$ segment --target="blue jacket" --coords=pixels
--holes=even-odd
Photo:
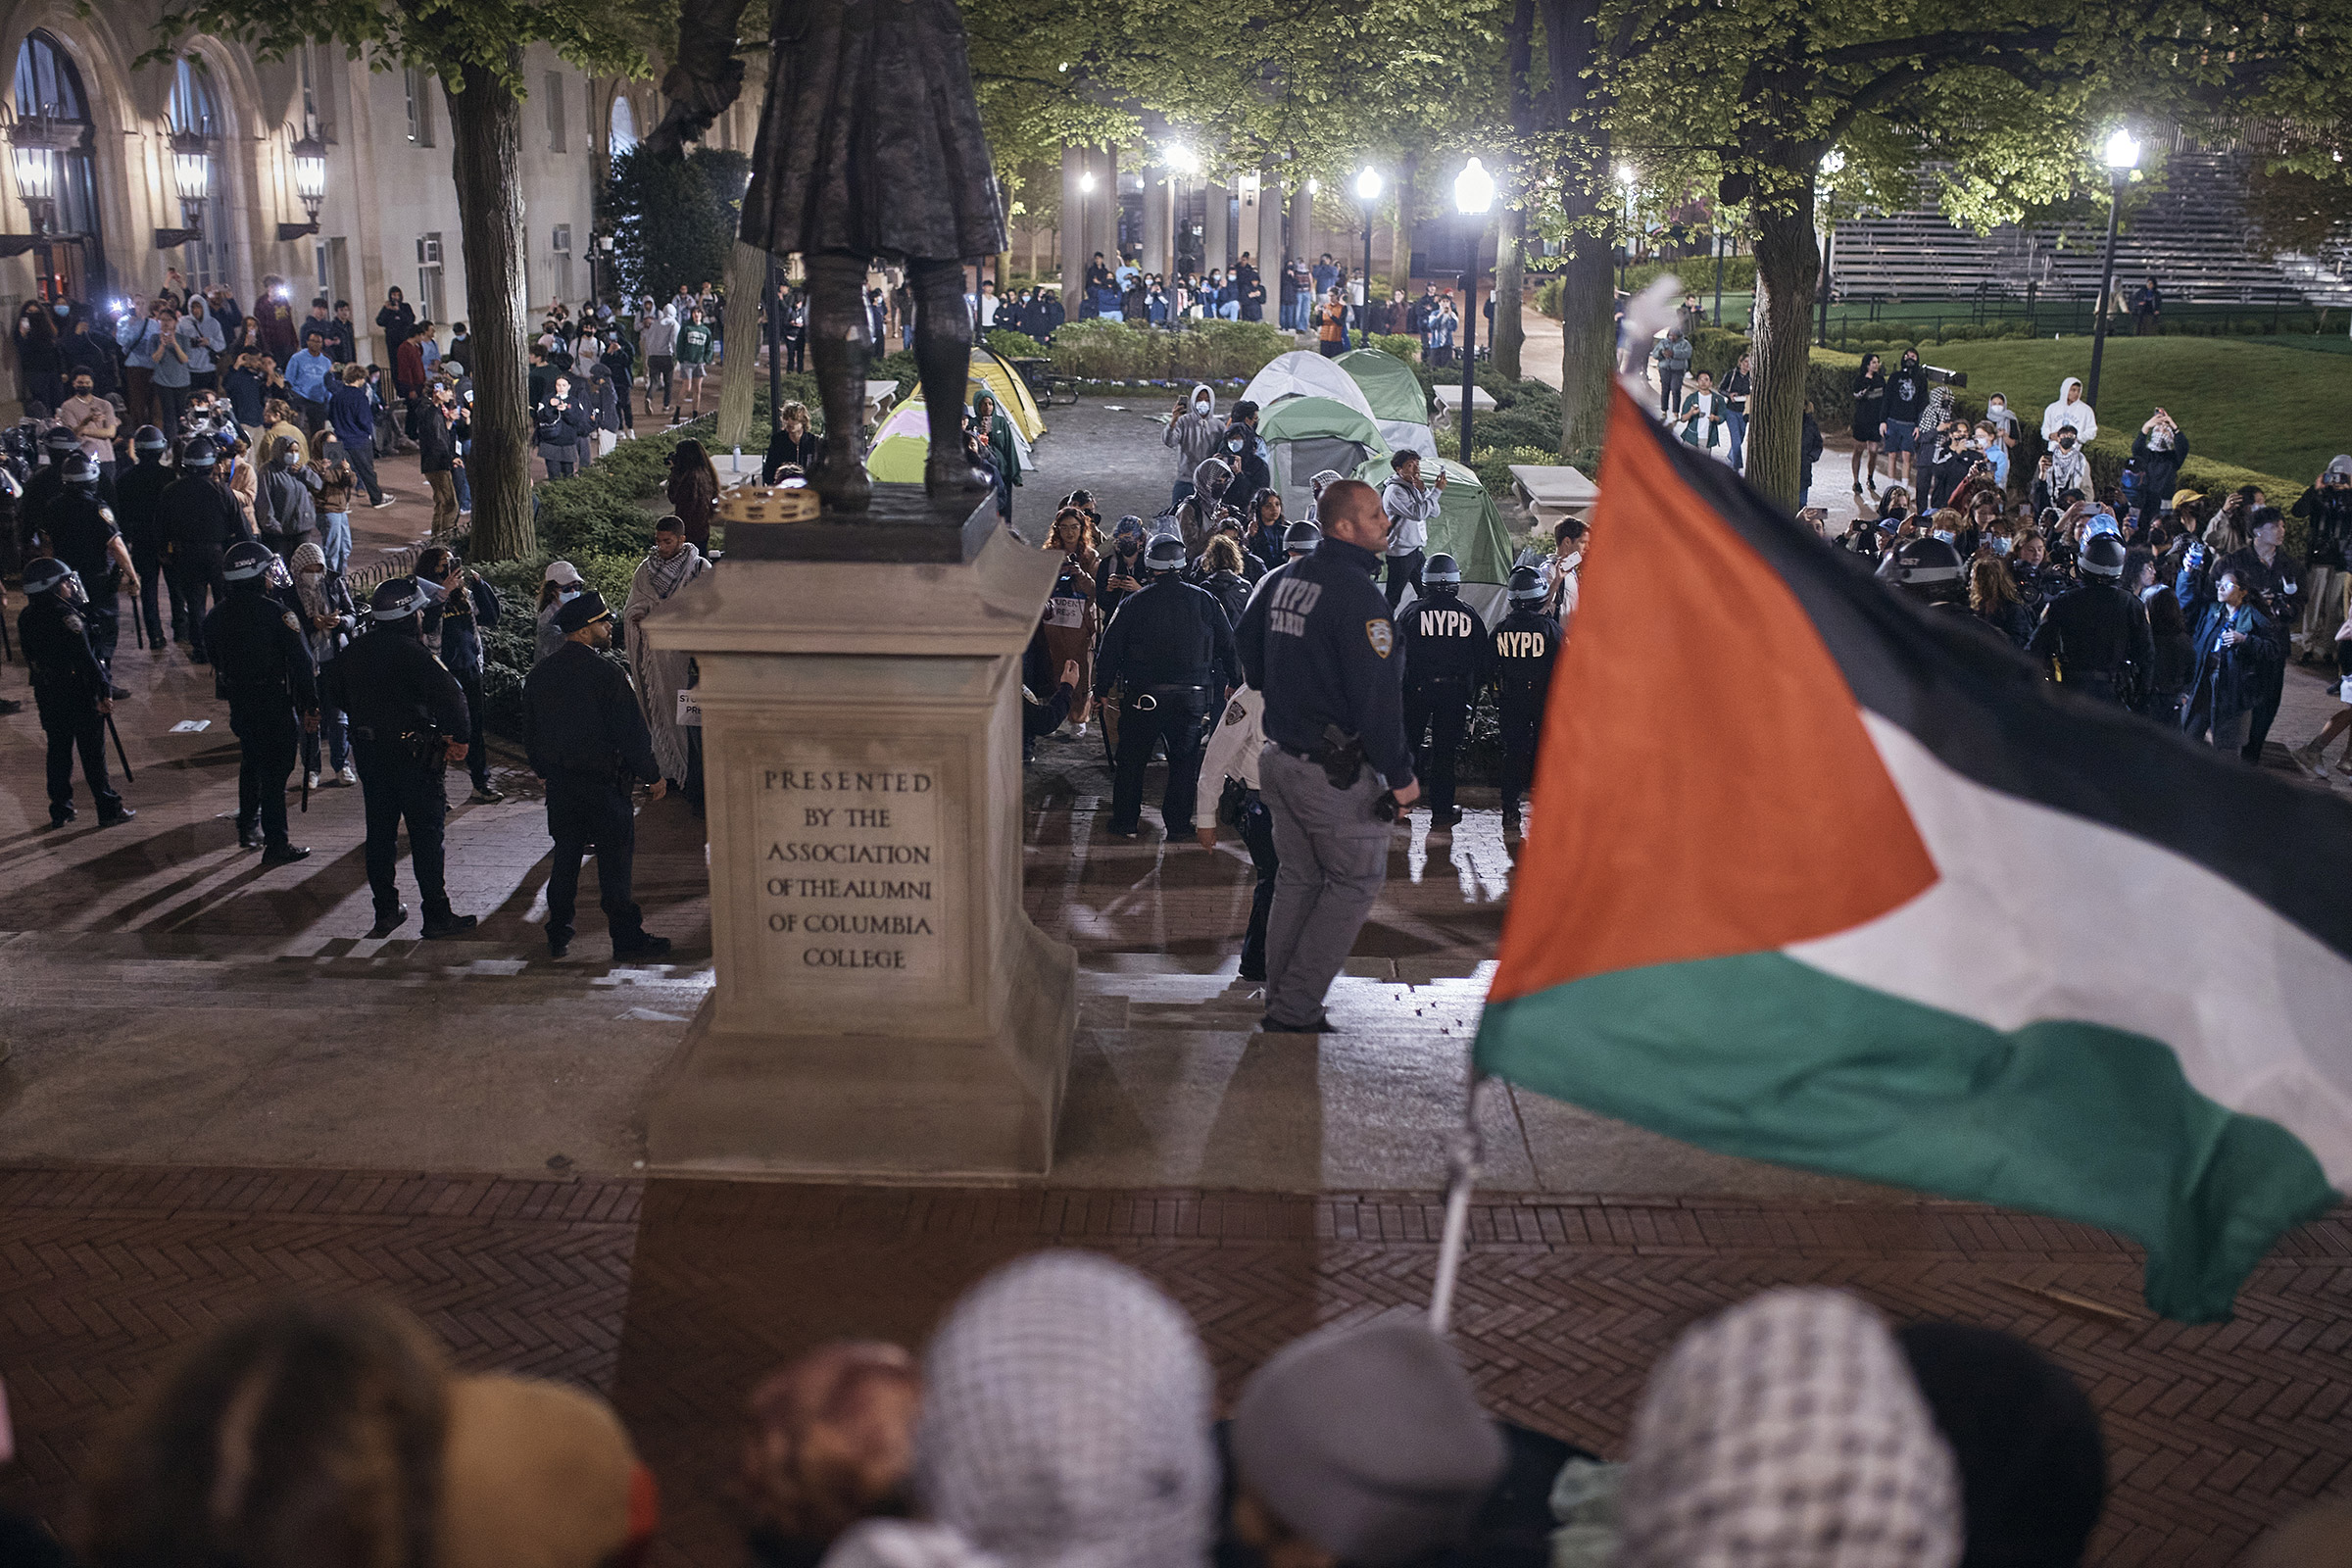
[[[369,452],[376,419],[366,383],[354,384],[337,381],[331,386],[326,398],[328,422],[346,451]]]
[[[2199,713],[2193,696],[2185,710],[2202,722],[2219,723],[2256,707],[2264,693],[2267,673],[2284,659],[2284,641],[2272,620],[2249,600],[2235,611],[2218,602],[2207,605],[2193,643],[2194,665],[2189,690],[2193,695],[2211,686],[2210,710]],[[2223,631],[2234,629],[2245,639],[2227,649],[2219,644]]]

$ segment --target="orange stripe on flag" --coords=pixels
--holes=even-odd
[[[1680,475],[1646,416],[1617,390],[1576,612],[1548,703],[1526,849],[1515,876],[1491,1002],[1509,999],[1598,973],[1772,949],[1837,932],[1886,913],[1933,885],[1937,871],[1865,730],[1852,692],[1788,584]]]

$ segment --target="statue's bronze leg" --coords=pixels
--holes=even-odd
[[[972,466],[963,455],[962,430],[973,336],[971,316],[963,295],[964,269],[960,261],[908,260],[908,283],[916,304],[914,345],[930,429],[925,485],[930,495],[981,493],[991,488],[986,474]]]
[[[806,258],[808,279],[808,340],[825,419],[824,443],[811,484],[832,512],[863,512],[870,504],[870,482],[863,464],[862,419],[866,371],[872,348],[862,296],[867,265],[866,259],[822,252]]]

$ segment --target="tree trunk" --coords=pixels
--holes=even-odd
[[[1491,356],[1496,372],[1514,381],[1522,376],[1521,352],[1526,336],[1522,317],[1527,215],[1522,201],[1525,183],[1524,154],[1536,127],[1530,86],[1535,11],[1534,0],[1516,0],[1507,33],[1506,68],[1514,145],[1501,170],[1504,206],[1498,230]]]
[[[1405,292],[1408,302],[1414,297],[1411,265],[1412,247],[1413,204],[1418,168],[1418,155],[1408,153],[1401,161],[1396,183],[1391,286]]]
[[[1601,68],[1597,0],[1542,0],[1548,68],[1542,119],[1544,130],[1575,133],[1583,147],[1562,160],[1563,211],[1569,233],[1560,284],[1563,349],[1560,450],[1564,456],[1600,445],[1606,427],[1617,353],[1610,235],[1603,205],[1613,202],[1609,172],[1610,138],[1601,118],[1610,105],[1605,90],[1595,85]]]
[[[728,352],[722,371],[715,436],[717,452],[749,447],[757,459],[766,451],[766,432],[755,430],[754,406],[759,348],[762,340],[760,299],[767,275],[768,254],[738,239],[731,245],[725,269],[721,338]]]
[[[1494,318],[1491,352],[1493,365],[1497,373],[1514,381],[1522,377],[1521,353],[1525,338],[1522,311],[1525,235],[1528,218],[1524,208],[1514,206],[1502,212],[1497,241],[1497,255],[1494,295]]]
[[[474,504],[468,555],[475,562],[505,561],[536,554],[537,540],[530,494],[531,428],[524,339],[527,309],[519,151],[520,102],[487,68],[468,64],[448,86],[453,165],[466,280],[466,305],[472,344],[468,367],[476,391],[471,413],[472,452],[466,462]],[[518,74],[521,51],[510,49],[508,66]]]
[[[1819,253],[1813,225],[1813,193],[1808,181],[1791,197],[1792,209],[1756,211],[1756,286],[1751,336],[1753,386],[1744,457],[1746,476],[1753,485],[1784,507],[1795,505],[1801,468],[1802,416],[1809,367],[1813,301],[1819,275]],[[1791,163],[1787,167],[1811,169],[1811,162]]]

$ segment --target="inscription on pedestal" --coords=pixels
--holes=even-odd
[[[947,866],[940,834],[941,768],[928,760],[886,765],[830,759],[793,759],[759,770],[758,877],[766,972],[772,977],[848,979],[878,971],[895,979],[938,980],[947,974]]]

